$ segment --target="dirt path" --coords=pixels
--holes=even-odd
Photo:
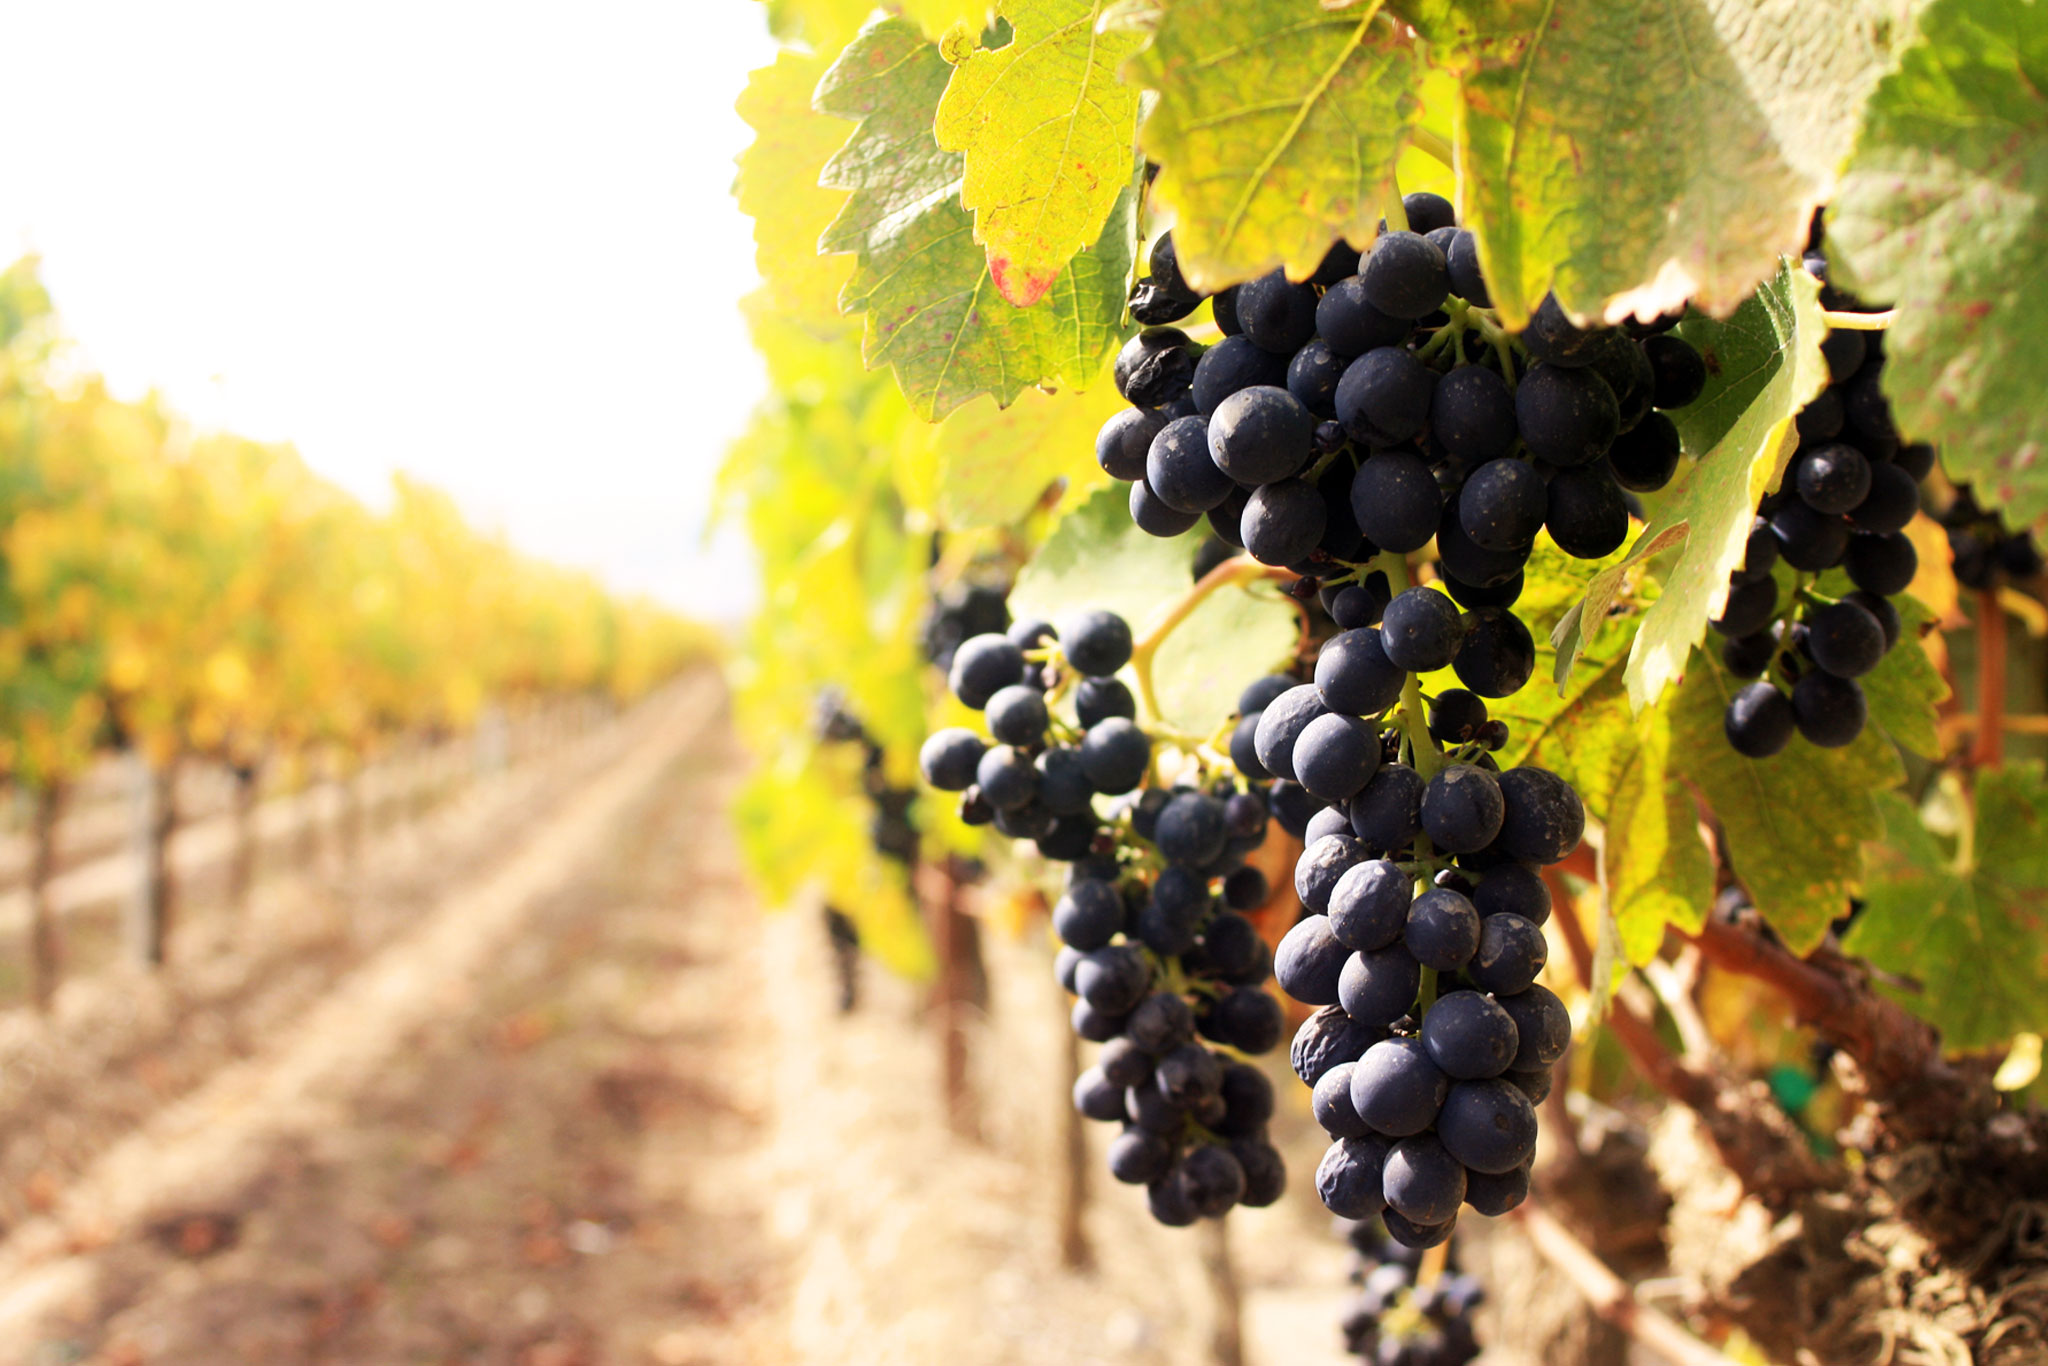
[[[1058,1266],[1050,1164],[1059,1144],[1061,1003],[1036,940],[990,935],[994,998],[976,1044],[985,1143],[963,1144],[940,1123],[936,1051],[913,988],[866,969],[860,1011],[841,1017],[822,928],[811,914],[763,917],[747,895],[722,810],[745,762],[718,720],[693,735],[682,716],[531,828],[504,865],[454,892],[414,932],[362,965],[248,1064],[232,1067],[103,1158],[45,1225],[17,1229],[0,1249],[0,1364],[134,1366],[455,1363],[501,1366],[753,1366],[757,1363],[1198,1366],[1208,1359],[1213,1304],[1197,1237],[1151,1225],[1136,1194],[1100,1177],[1087,1220],[1098,1266],[1084,1273]],[[1231,1239],[1246,1282],[1250,1366],[1332,1364],[1342,1261],[1310,1194],[1298,1188],[1280,1208],[1233,1215]],[[1300,1187],[1319,1144],[1290,1149]]]

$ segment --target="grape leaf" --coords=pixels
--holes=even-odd
[[[1651,316],[1691,299],[1713,313],[1727,313],[1776,269],[1778,255],[1804,241],[1813,208],[1825,199],[1856,134],[1858,114],[1888,62],[1888,0],[1776,0],[1742,5],[1685,0],[1659,5],[1617,5],[1594,0],[1464,0],[1415,17],[1432,39],[1431,55],[1460,71],[1463,105],[1459,153],[1466,225],[1476,233],[1492,298],[1506,320],[1517,327],[1551,288],[1574,315]]]
[[[979,33],[989,22],[989,5],[982,0],[897,0],[895,7],[903,14],[921,25],[925,33],[939,39],[962,27],[973,33]]]
[[[1884,386],[1904,431],[1941,444],[1944,468],[2005,508],[2011,521],[2041,524],[2048,517],[2048,411],[2040,401],[2048,386],[2048,346],[2038,321],[2048,312],[2048,21],[2037,4],[2014,0],[1937,0],[1920,16],[1919,39],[1871,98],[1868,122],[1829,214],[1828,237],[1848,285],[1871,298],[1895,302],[1899,311],[1888,341]]]
[[[930,945],[900,868],[880,858],[872,847],[857,779],[845,774],[821,775],[811,770],[830,763],[821,747],[806,745],[758,768],[735,798],[731,812],[745,863],[766,904],[782,908],[810,887],[855,920],[863,948],[897,974],[917,981],[929,977],[934,964]]]
[[[1133,251],[1135,191],[1127,187],[1095,246],[1077,255],[1045,298],[1031,308],[1018,308],[999,298],[972,234],[972,218],[959,203],[961,158],[938,148],[930,128],[951,70],[914,24],[902,19],[879,19],[864,29],[826,74],[815,97],[821,111],[861,122],[821,176],[821,184],[852,191],[842,212],[819,241],[822,252],[855,252],[857,268],[840,301],[843,311],[866,313],[862,356],[870,367],[889,363],[914,411],[934,422],[980,393],[1006,405],[1033,384],[1056,382],[1080,387],[1096,376],[1121,334],[1124,293]]]
[[[1760,910],[1795,952],[1804,953],[1821,941],[1831,920],[1841,915],[1861,873],[1860,845],[1884,833],[1875,800],[1905,776],[1896,749],[1878,727],[1868,727],[1854,743],[1841,749],[1820,749],[1797,737],[1782,753],[1765,760],[1744,759],[1726,743],[1723,721],[1726,706],[1739,686],[1709,653],[1696,655],[1669,708],[1674,774],[1703,795],[1722,827],[1725,855]]]
[[[1959,859],[1899,793],[1883,796],[1884,840],[1867,845],[1868,874],[1863,894],[1864,908],[1846,937],[1846,948],[1891,973],[1921,984],[1921,992],[1902,991],[1880,980],[1880,987],[1941,1029],[1948,1048],[1987,1048],[2042,1023],[2042,1001],[2048,998],[2048,785],[2032,766],[1980,772],[1974,792],[1974,837],[1968,859]]]
[[[1192,588],[1192,559],[1206,537],[1200,529],[1176,538],[1155,538],[1137,529],[1128,514],[1128,485],[1118,484],[1099,490],[1065,517],[1017,578],[1009,601],[1014,617],[1041,616],[1056,622],[1070,612],[1093,607],[1117,612],[1140,634]],[[1167,722],[1185,731],[1206,735],[1231,714],[1243,686],[1285,661],[1298,638],[1294,608],[1267,586],[1251,590],[1229,586],[1210,595],[1169,635],[1154,661],[1154,683]]]
[[[1764,493],[1776,484],[1797,442],[1792,419],[1828,380],[1818,343],[1825,330],[1818,311],[1818,284],[1795,264],[1786,260],[1775,277],[1724,322],[1697,316],[1680,325],[1680,333],[1700,349],[1708,364],[1709,386],[1695,403],[1672,414],[1688,451],[1705,451],[1662,505],[1638,544],[1659,553],[1674,543],[1672,532],[1684,533],[1678,553],[1661,575],[1662,593],[1641,617],[1627,669],[1630,700],[1637,709],[1652,705],[1683,672],[1688,656],[1726,603],[1729,573],[1740,564],[1756,508]],[[1567,673],[1586,637],[1585,622],[1602,623],[1623,573],[1633,566],[1625,561],[1606,570],[1587,585],[1587,609],[1562,623],[1558,664]]]
[[[1067,479],[1071,491],[1086,490],[1109,481],[1094,457],[1094,438],[1102,423],[1125,405],[1113,386],[1104,384],[1085,390],[1027,391],[1011,407],[998,409],[992,400],[979,399],[951,413],[937,429],[938,457],[937,511],[942,524],[954,531],[983,527],[1008,527],[1022,520],[1055,480]]]
[[[1026,308],[1043,298],[1069,260],[1093,243],[1130,180],[1139,91],[1119,83],[1116,68],[1145,41],[1140,34],[1096,32],[1101,0],[1002,0],[1000,11],[1015,31],[1010,41],[999,48],[975,50],[957,64],[936,115],[935,134],[940,146],[963,155],[962,205],[975,213],[975,240],[982,244],[997,291],[1011,304]]]
[[[1299,0],[1173,0],[1149,46],[1130,62],[1129,73],[1160,94],[1141,130],[1141,146],[1163,167],[1153,192],[1176,213],[1175,245],[1182,270],[1197,287],[1215,288],[1283,266],[1297,279],[1313,272],[1337,236],[1368,242],[1392,189],[1394,167],[1420,111],[1413,90],[1421,75],[1413,48],[1373,6],[1357,13],[1327,13]]]
[[[1667,923],[1696,930],[1713,896],[1712,866],[1698,833],[1692,793],[1671,775],[1669,720],[1659,711],[1631,718],[1624,683],[1625,637],[1611,635],[1594,643],[1571,685],[1555,690],[1533,686],[1491,704],[1492,714],[1509,723],[1510,743],[1496,758],[1504,768],[1527,762],[1554,770],[1571,782],[1601,830],[1600,849],[1606,864],[1606,903],[1627,960],[1640,965],[1659,949]],[[1577,609],[1584,564],[1564,556],[1544,535],[1525,570],[1525,588],[1516,608],[1540,643],[1552,624]],[[1608,568],[1634,556],[1627,545],[1599,563]],[[1553,663],[1539,642],[1537,671]]]
[[[844,124],[813,111],[810,97],[827,65],[821,57],[783,52],[773,64],[753,72],[735,107],[755,133],[755,140],[739,157],[733,192],[742,211],[754,220],[755,259],[777,313],[831,333],[844,327],[836,302],[850,272],[846,258],[819,255],[817,239],[844,203],[844,193],[818,187],[819,173],[845,139]]]

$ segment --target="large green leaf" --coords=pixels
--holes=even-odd
[[[1204,537],[1199,531],[1168,539],[1151,537],[1133,526],[1127,510],[1128,487],[1120,484],[1101,489],[1066,517],[1017,578],[1010,600],[1014,616],[1040,616],[1056,621],[1074,611],[1095,607],[1118,613],[1141,635],[1192,587],[1192,560]],[[1155,659],[1153,677],[1166,722],[1186,732],[1207,735],[1229,716],[1244,685],[1285,662],[1298,636],[1294,608],[1266,583],[1250,588],[1228,587],[1212,594],[1170,634]]]
[[[2048,518],[2048,339],[2042,320],[2048,317],[2048,14],[2029,0],[1936,0],[1921,17],[1919,39],[1873,96],[1866,128],[1829,215],[1829,238],[1849,283],[1869,297],[1897,303],[1900,312],[1888,339],[1884,384],[1902,429],[1941,444],[1944,466],[2021,522]]]
[[[1868,868],[1863,911],[1848,934],[1847,947],[1892,974],[1920,984],[1920,991],[1903,991],[1879,981],[1909,1007],[1942,1030],[1947,1046],[1967,1050],[1999,1044],[2021,1030],[2040,1030],[2048,991],[2048,788],[2036,767],[1979,773],[1974,798],[1973,837],[1966,857],[1960,857],[1930,831],[1909,802],[1895,793],[1883,798],[1884,838],[1867,846]]]
[[[1145,41],[1137,33],[1096,31],[1101,0],[1003,0],[998,9],[1015,31],[1002,47],[972,51],[955,68],[935,119],[938,144],[965,157],[961,203],[975,214],[975,238],[985,248],[990,274],[1004,300],[1024,308],[1043,298],[1070,259],[1094,243],[1130,178],[1139,93],[1118,81],[1117,67]]]
[[[1182,270],[1200,287],[1217,287],[1283,266],[1297,279],[1312,273],[1337,236],[1367,242],[1393,187],[1395,163],[1421,110],[1413,92],[1421,76],[1413,48],[1375,5],[1329,14],[1308,0],[1171,0],[1149,48],[1130,63],[1133,76],[1160,94],[1140,133],[1145,152],[1163,166],[1153,192],[1176,213],[1175,243]]]
[[[1576,314],[1654,314],[1691,299],[1712,312],[1726,313],[1773,273],[1780,253],[1797,248],[1853,141],[1864,101],[1886,67],[1890,0],[1674,0],[1650,6],[1600,0],[1464,0],[1446,5],[1408,5],[1433,39],[1432,56],[1458,66],[1463,76],[1460,163],[1467,225],[1476,231],[1491,293],[1503,316],[1517,325],[1550,289]]]
[[[1729,319],[1691,318],[1680,327],[1708,361],[1709,385],[1699,400],[1673,415],[1688,450],[1705,452],[1665,501],[1639,544],[1646,554],[1681,547],[1661,575],[1662,594],[1641,617],[1628,666],[1629,699],[1637,709],[1651,705],[1684,671],[1687,659],[1725,603],[1730,572],[1740,565],[1758,502],[1779,479],[1797,441],[1792,419],[1828,381],[1819,345],[1823,330],[1815,281],[1790,261]],[[1565,670],[1606,615],[1622,576],[1634,563],[1625,560],[1588,583],[1586,607],[1560,624],[1558,666]]]
[[[1795,952],[1806,953],[1822,939],[1831,920],[1841,915],[1861,875],[1861,844],[1883,834],[1876,798],[1902,781],[1903,769],[1894,746],[1878,727],[1868,727],[1855,743],[1840,749],[1820,749],[1797,737],[1781,754],[1757,761],[1739,756],[1726,742],[1723,720],[1726,706],[1739,686],[1710,654],[1698,653],[1669,707],[1673,774],[1704,796],[1721,827],[1726,857],[1764,915]]]
[[[961,158],[938,147],[931,126],[952,70],[915,24],[903,19],[879,19],[863,30],[821,81],[815,100],[822,111],[861,122],[826,168],[820,183],[851,191],[844,209],[819,241],[822,252],[855,252],[858,266],[841,300],[844,311],[866,313],[863,357],[870,366],[889,364],[914,411],[934,422],[980,393],[1007,405],[1029,386],[1054,383],[1079,387],[1095,377],[1119,336],[1135,232],[1135,189],[1125,190],[1095,246],[1078,255],[1037,305],[1019,309],[999,297],[973,234],[973,217],[960,205]]]

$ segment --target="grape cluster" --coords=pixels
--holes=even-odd
[[[1339,1220],[1340,1230],[1356,1254],[1351,1278],[1361,1289],[1346,1308],[1342,1323],[1346,1351],[1375,1366],[1465,1366],[1479,1355],[1471,1313],[1484,1300],[1484,1290],[1477,1278],[1459,1272],[1455,1242],[1449,1249],[1442,1272],[1428,1285],[1418,1283],[1423,1254],[1388,1237],[1377,1221]]]
[[[2010,582],[2031,580],[2043,573],[2043,558],[2030,533],[2013,534],[2007,530],[1998,516],[1979,507],[1970,488],[1961,487],[1939,518],[1949,541],[1954,575],[1959,585],[1974,591],[1993,590]]]
[[[1108,474],[1130,483],[1130,513],[1140,528],[1163,537],[1182,533],[1206,516],[1216,535],[1261,561],[1316,578],[1339,578],[1380,551],[1410,554],[1436,540],[1447,588],[1466,607],[1505,609],[1520,592],[1520,572],[1540,528],[1576,558],[1599,558],[1626,538],[1632,493],[1658,490],[1673,476],[1681,453],[1677,429],[1662,412],[1695,400],[1706,381],[1705,362],[1687,341],[1668,332],[1677,315],[1625,329],[1580,329],[1547,297],[1523,333],[1510,337],[1494,317],[1473,242],[1442,197],[1418,192],[1403,199],[1410,230],[1381,232],[1364,257],[1340,242],[1310,279],[1296,284],[1279,272],[1224,290],[1211,301],[1223,340],[1205,349],[1174,326],[1202,301],[1177,270],[1170,233],[1157,243],[1130,305],[1144,327],[1119,353],[1114,376],[1130,408],[1113,416],[1098,433],[1096,456]]]
[[[872,808],[869,829],[871,843],[880,856],[908,866],[917,859],[919,836],[911,815],[916,796],[915,789],[895,786],[888,781],[884,749],[869,734],[858,717],[847,708],[844,693],[835,687],[824,690],[815,701],[814,730],[821,740],[831,743],[845,743],[859,746],[863,752],[862,783]]]
[[[1145,1185],[1153,1217],[1175,1227],[1222,1215],[1235,1205],[1271,1205],[1284,1190],[1285,1165],[1266,1135],[1275,1095],[1263,1072],[1238,1058],[1272,1050],[1284,1032],[1280,1003],[1263,989],[1273,955],[1244,913],[1267,901],[1267,879],[1243,857],[1264,842],[1270,817],[1265,793],[1225,775],[1201,785],[1149,786],[1152,751],[1129,688],[1114,676],[1132,657],[1129,625],[1112,613],[1091,610],[1055,628],[1033,620],[961,645],[948,682],[958,700],[984,712],[993,745],[966,727],[939,731],[926,741],[920,764],[933,787],[962,793],[962,816],[1036,843],[1043,855],[1073,865],[1051,921],[1063,945],[1056,962],[1059,981],[1075,998],[1071,1025],[1081,1038],[1104,1045],[1096,1061],[1076,1082],[1073,1101],[1083,1116],[1122,1125],[1109,1150],[1109,1169],[1119,1181]],[[1073,722],[1058,709],[1071,697]]]
[[[1784,751],[1795,733],[1819,748],[1845,747],[1861,734],[1868,715],[1861,677],[1874,669],[1901,638],[1901,616],[1889,599],[1906,589],[1918,569],[1918,554],[1904,529],[1920,509],[1920,485],[1936,463],[1931,446],[1902,444],[1880,385],[1884,366],[1883,333],[1836,329],[1821,343],[1831,382],[1795,419],[1799,444],[1778,490],[1765,497],[1750,530],[1741,567],[1733,573],[1723,613],[1711,625],[1724,638],[1720,650],[1724,668],[1745,681],[1725,710],[1724,731],[1731,747],[1748,758],[1763,759]],[[1819,576],[1838,567],[1845,571],[1852,589],[1836,598],[1816,587]],[[1826,260],[1816,250],[1806,257],[1807,269],[1825,279]],[[1834,303],[1852,302],[1830,291]]]
[[[1273,806],[1285,823],[1308,811],[1294,883],[1305,913],[1276,949],[1274,975],[1291,997],[1318,1009],[1294,1036],[1291,1062],[1312,1093],[1313,1113],[1333,1139],[1317,1173],[1318,1192],[1332,1212],[1351,1219],[1383,1213],[1389,1233],[1404,1245],[1427,1246],[1448,1238],[1462,1203],[1498,1215],[1525,1198],[1536,1137],[1536,1110],[1569,1038],[1569,1019],[1559,998],[1535,981],[1548,957],[1543,933],[1552,902],[1539,870],[1576,849],[1586,824],[1583,805],[1567,781],[1534,765],[1500,771],[1489,750],[1509,738],[1478,695],[1454,687],[1436,695],[1425,719],[1403,665],[1420,668],[1390,604],[1380,631],[1345,631],[1323,645],[1312,684],[1266,679],[1247,695],[1232,752],[1250,731],[1252,772],[1277,777]]]

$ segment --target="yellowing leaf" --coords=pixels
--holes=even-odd
[[[836,301],[850,273],[850,262],[842,257],[820,255],[817,240],[845,202],[844,192],[819,187],[819,173],[845,140],[844,123],[813,111],[810,98],[827,65],[822,57],[783,52],[773,65],[754,71],[735,107],[756,134],[753,144],[739,156],[734,192],[742,211],[753,218],[757,265],[777,314],[832,332],[843,327]]]
[[[1173,0],[1150,46],[1131,62],[1130,73],[1160,95],[1140,131],[1143,148],[1162,168],[1153,192],[1176,213],[1175,242],[1180,266],[1194,285],[1212,289],[1283,266],[1294,279],[1311,275],[1336,238],[1367,242],[1393,189],[1395,165],[1421,109],[1413,92],[1420,75],[1414,49],[1374,7],[1332,14],[1300,0]]]
[[[981,399],[955,411],[938,427],[938,513],[943,524],[953,530],[1012,525],[1023,519],[1055,480],[1067,479],[1070,495],[1109,481],[1094,457],[1094,438],[1101,424],[1125,405],[1113,387],[1104,383],[1088,390],[1026,391],[1013,406],[998,409],[992,400]]]
[[[1000,10],[1015,32],[1001,48],[976,50],[956,67],[936,114],[935,133],[940,146],[963,154],[962,205],[975,213],[975,240],[983,245],[997,290],[1009,303],[1026,308],[1043,298],[1069,260],[1094,242],[1131,177],[1138,91],[1117,81],[1117,67],[1144,42],[1139,34],[1096,32],[1100,0],[1002,0]]]
[[[1518,326],[1550,288],[1576,314],[1656,314],[1691,298],[1711,312],[1726,313],[1773,273],[1780,254],[1798,248],[1856,135],[1858,113],[1890,59],[1884,41],[1892,0],[1767,0],[1742,5],[1695,0],[1636,6],[1604,0],[1465,0],[1424,19],[1433,57],[1455,64],[1464,79],[1459,155],[1466,225],[1475,231],[1492,298],[1506,320]]]
[[[862,122],[824,172],[824,183],[852,191],[844,209],[821,240],[821,250],[856,252],[857,269],[842,298],[842,309],[867,314],[862,354],[868,365],[890,364],[914,412],[934,422],[980,393],[1006,405],[1031,386],[1049,382],[1080,387],[1094,378],[1121,335],[1124,295],[1135,240],[1135,194],[1127,187],[1095,247],[1078,255],[1037,305],[1017,309],[998,295],[972,234],[972,219],[958,201],[962,159],[937,147],[931,123],[951,70],[913,24],[889,18],[867,27],[827,73],[816,94],[819,109]]]
[[[2018,523],[2048,521],[2048,346],[2040,322],[2048,310],[2048,13],[2028,0],[1938,0],[1922,13],[1918,40],[1870,101],[1869,122],[1829,214],[1828,234],[1849,284],[1900,309],[1888,341],[1884,385],[1903,431],[1940,444],[1944,468]]]
[[[926,34],[936,39],[962,26],[975,33],[981,31],[989,22],[989,5],[982,0],[900,0],[896,7],[908,18],[918,23]]]

